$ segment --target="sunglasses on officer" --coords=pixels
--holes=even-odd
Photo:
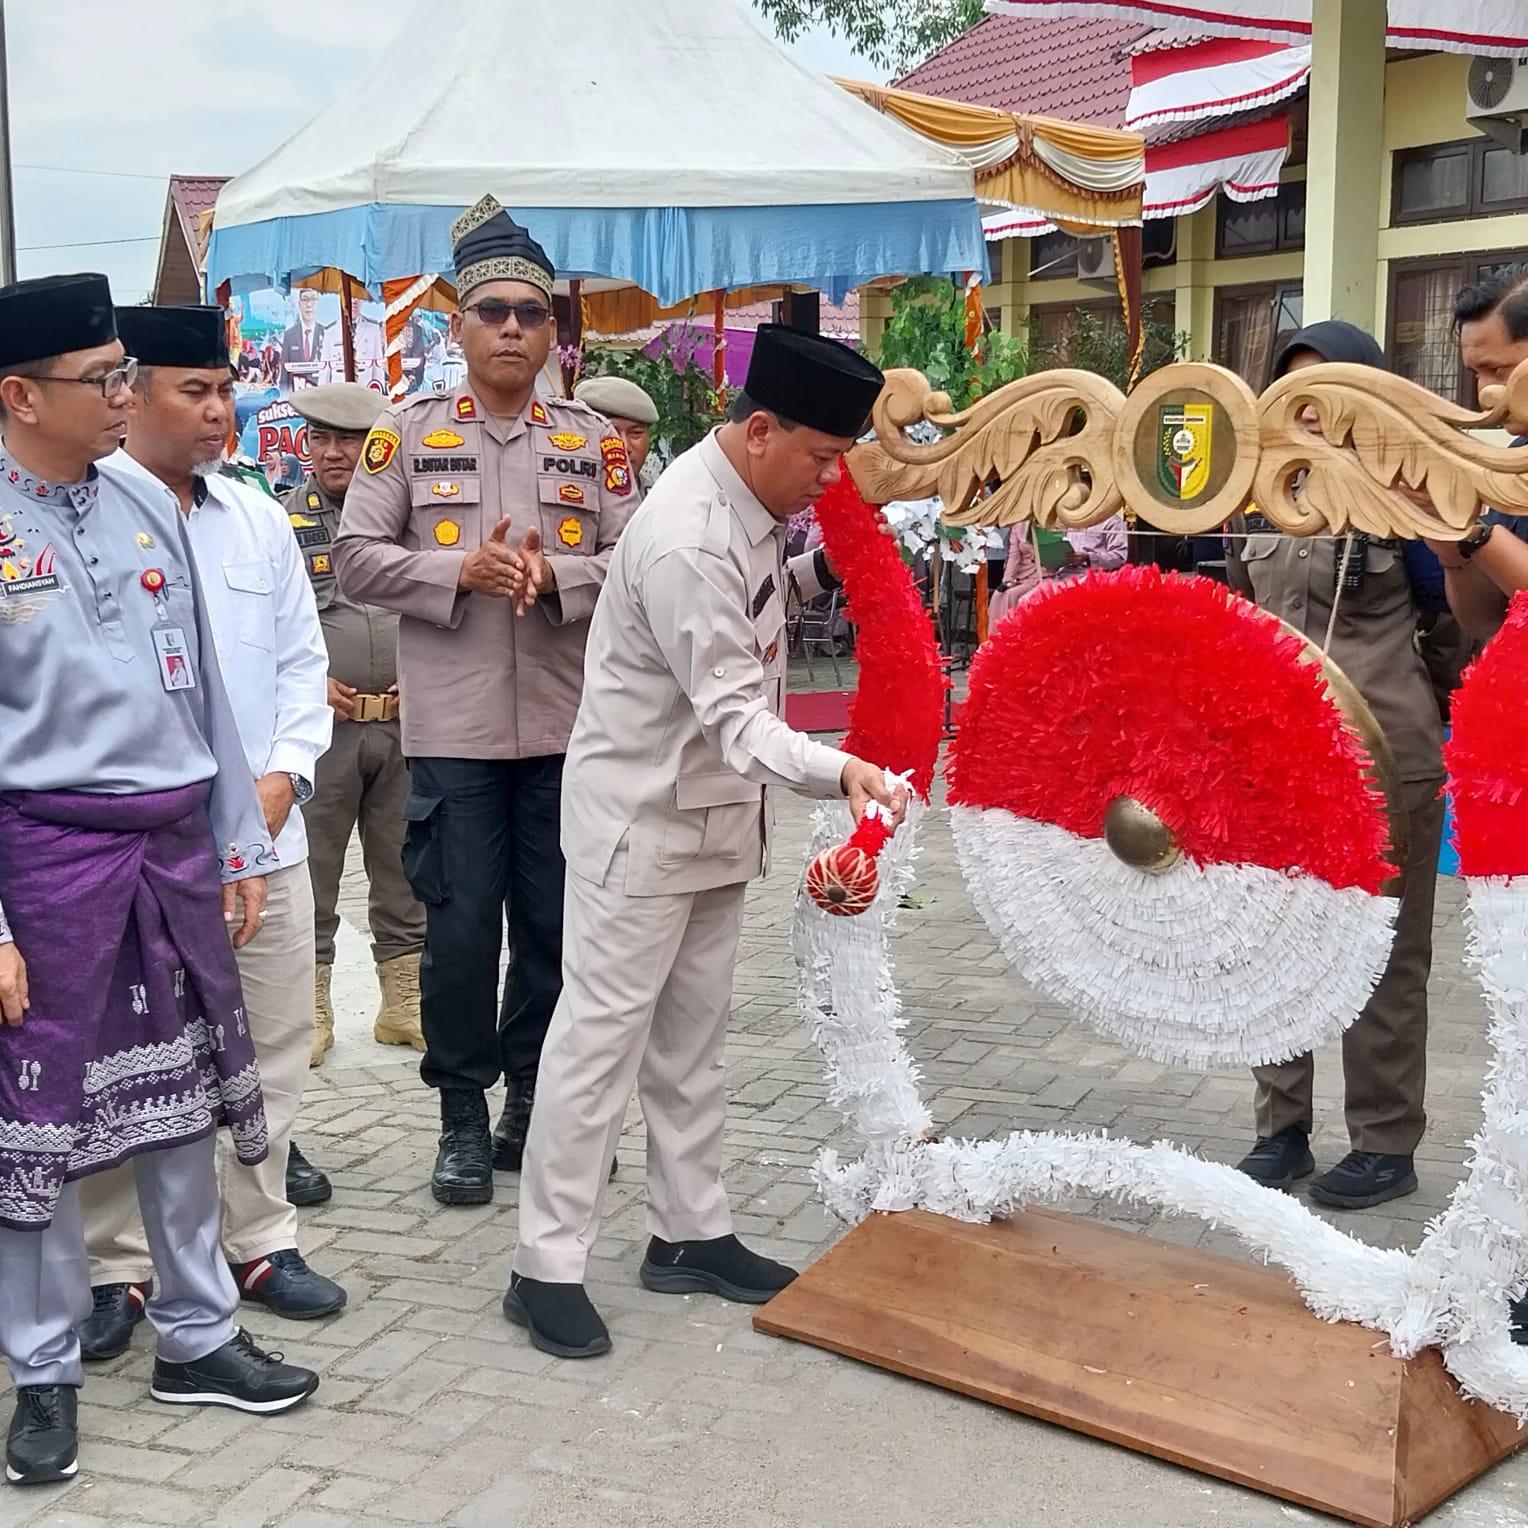
[[[475,315],[484,326],[496,329],[504,327],[512,313],[520,330],[527,333],[540,329],[552,316],[552,310],[536,302],[522,302],[512,303],[498,298],[485,298],[465,306],[461,311]]]

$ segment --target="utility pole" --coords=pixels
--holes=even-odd
[[[5,32],[4,0],[0,0],[0,284],[9,284],[16,279],[15,224],[13,199],[8,84]]]

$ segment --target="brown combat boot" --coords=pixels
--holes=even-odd
[[[420,1022],[419,957],[418,953],[397,957],[378,964],[377,973],[382,995],[382,1002],[374,1024],[374,1040],[383,1045],[408,1045],[421,1052],[426,1048]]]
[[[326,1053],[334,1045],[334,1020],[330,991],[332,966],[320,964],[315,968],[315,1027],[310,1058],[310,1069],[323,1065]]]

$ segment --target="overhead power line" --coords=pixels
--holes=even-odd
[[[19,246],[17,252],[31,252],[68,249],[89,248],[150,242],[159,242],[160,234],[134,238],[121,238]]]
[[[13,168],[52,173],[61,173],[147,180],[163,183],[169,179],[169,175],[157,175],[138,172],[125,172],[93,168],[44,165],[17,162]]]

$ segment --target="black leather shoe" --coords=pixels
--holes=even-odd
[[[285,1364],[280,1353],[266,1353],[257,1347],[247,1332],[239,1329],[233,1339],[202,1359],[189,1363],[172,1363],[156,1357],[150,1390],[153,1399],[170,1404],[222,1405],[250,1413],[268,1414],[286,1411],[302,1403],[318,1389],[319,1377],[312,1370]]]
[[[495,1170],[516,1173],[521,1170],[535,1094],[535,1079],[507,1078],[505,1104],[492,1135],[492,1165]],[[608,1175],[611,1180],[618,1174],[618,1156],[613,1156]]]
[[[492,1150],[487,1103],[484,1094],[476,1090],[442,1089],[440,1095],[442,1129],[431,1184],[432,1193],[438,1202],[448,1205],[471,1205],[488,1203],[493,1199]]]
[[[92,1287],[93,1309],[77,1332],[83,1360],[100,1361],[117,1357],[128,1349],[135,1326],[143,1320],[146,1303],[152,1292],[152,1281],[144,1283],[109,1283]]]
[[[514,1173],[520,1171],[534,1102],[535,1078],[521,1078],[507,1077],[504,1106],[492,1136],[492,1164],[495,1170]]]
[[[545,1282],[529,1279],[513,1273],[501,1307],[507,1319],[527,1329],[533,1347],[562,1358],[585,1358],[603,1355],[612,1349],[608,1329],[589,1299],[582,1284]]]
[[[1310,1199],[1330,1207],[1356,1209],[1370,1207],[1415,1192],[1418,1186],[1411,1155],[1355,1151],[1350,1152],[1333,1168],[1313,1180],[1308,1189]]]
[[[243,1301],[259,1304],[288,1319],[299,1320],[315,1319],[332,1314],[343,1308],[347,1301],[346,1291],[336,1283],[311,1269],[296,1249],[282,1249],[244,1264],[229,1264]]]
[[[332,1186],[326,1174],[308,1161],[296,1143],[292,1142],[289,1147],[285,1178],[285,1191],[288,1202],[294,1206],[308,1206],[326,1202],[332,1197]]]
[[[1528,1296],[1509,1301],[1509,1333],[1513,1343],[1519,1345],[1528,1345]]]
[[[1314,1159],[1309,1149],[1307,1132],[1296,1126],[1288,1126],[1271,1136],[1259,1136],[1252,1149],[1237,1165],[1239,1171],[1270,1188],[1287,1189],[1298,1179],[1309,1176],[1314,1170]]]
[[[716,1239],[671,1243],[652,1237],[639,1272],[642,1284],[651,1291],[667,1293],[713,1292],[740,1303],[765,1304],[797,1277],[796,1272],[785,1265],[747,1250],[732,1234]]]
[[[6,1454],[6,1479],[13,1484],[30,1485],[71,1479],[78,1471],[77,1407],[78,1388],[70,1386],[29,1386],[16,1390],[16,1407],[9,1427]]]

